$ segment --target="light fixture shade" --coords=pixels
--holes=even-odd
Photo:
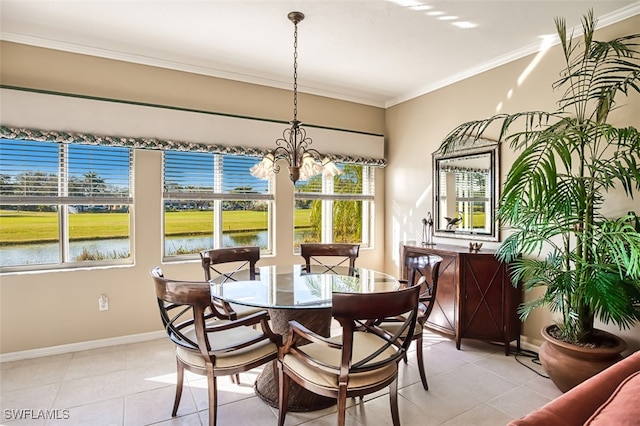
[[[322,166],[316,160],[309,152],[304,152],[301,163],[300,172],[300,179],[307,180],[313,176],[322,173]]]
[[[322,164],[321,171],[322,172],[324,177],[332,177],[338,175],[342,173],[342,170],[337,167],[333,161],[332,161],[327,157],[326,157],[322,160]]]
[[[274,167],[275,163],[275,158],[273,154],[269,153],[257,164],[253,166],[250,170],[251,175],[260,179],[266,180],[270,178],[275,175],[275,171]]]

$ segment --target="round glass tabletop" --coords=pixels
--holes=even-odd
[[[212,297],[232,303],[268,309],[303,309],[326,308],[331,306],[332,292],[365,293],[388,292],[396,291],[402,287],[397,278],[384,273],[368,269],[336,266],[312,265],[308,272],[305,265],[275,265],[256,268],[255,276],[251,277],[251,271],[247,269],[221,275],[210,280]]]

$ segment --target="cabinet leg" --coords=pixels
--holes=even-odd
[[[516,339],[516,354],[520,353],[521,345],[521,337],[519,334],[518,337]],[[505,356],[508,356],[510,353],[510,342],[505,341]]]

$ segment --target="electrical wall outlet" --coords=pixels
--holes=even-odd
[[[108,298],[106,294],[102,294],[99,296],[98,303],[100,312],[101,311],[105,311],[109,309]]]

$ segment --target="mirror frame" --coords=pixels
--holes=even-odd
[[[496,141],[486,139],[469,137],[457,142],[453,148],[449,147],[446,152],[441,148],[432,154],[433,185],[432,198],[433,202],[434,220],[433,235],[439,237],[474,240],[491,241],[500,241],[499,236],[499,228],[496,216],[500,194],[500,171],[499,167],[500,159],[500,143]],[[492,192],[490,199],[492,222],[490,233],[468,231],[445,231],[443,226],[439,226],[440,215],[438,198],[439,198],[440,179],[439,174],[439,160],[450,159],[481,154],[490,154],[490,178],[492,181],[490,185]]]

